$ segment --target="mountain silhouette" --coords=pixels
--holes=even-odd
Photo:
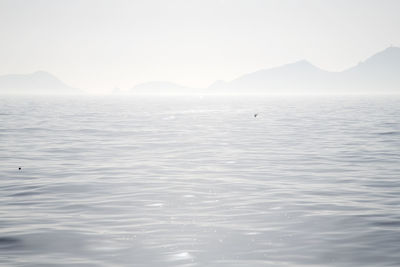
[[[243,93],[349,93],[400,93],[400,48],[396,47],[390,47],[376,54],[356,66],[340,72],[330,72],[321,69],[304,60],[274,68],[261,70],[251,73],[246,74],[229,82],[217,81],[208,88],[216,92]]]
[[[357,92],[362,92],[366,91],[371,92],[400,92],[400,48],[396,47],[390,47],[374,55],[363,62],[360,63],[356,66],[342,72],[341,77],[342,87],[347,86],[351,89]]]
[[[0,76],[0,93],[6,93],[17,94],[21,93],[28,94],[70,94],[79,93],[80,90],[71,87],[67,85],[53,75],[47,72],[43,71],[39,71],[29,74],[16,74],[4,75]]]
[[[321,69],[304,60],[269,69],[264,69],[243,75],[231,81],[226,82],[221,80],[216,81],[207,88],[201,89],[188,87],[171,82],[164,81],[141,83],[131,89],[129,93],[136,94],[162,95],[173,94],[255,94],[275,94],[288,93],[303,94],[312,93],[321,94],[328,93],[332,94],[392,93],[400,93],[400,47],[389,47],[384,50],[368,58],[355,66],[339,72],[332,72]],[[80,93],[80,90],[69,86],[53,75],[44,71],[38,71],[30,74],[13,74],[0,76],[0,93],[33,94],[73,94]]]

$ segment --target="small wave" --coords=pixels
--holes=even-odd
[[[392,221],[385,221],[375,222],[374,225],[380,227],[394,227],[396,228],[400,226],[400,221],[396,220]]]
[[[0,237],[0,249],[9,249],[14,248],[20,245],[21,241],[21,240],[16,238],[10,237]]]
[[[377,134],[379,135],[395,135],[400,133],[396,131],[389,131],[387,132],[381,132]]]

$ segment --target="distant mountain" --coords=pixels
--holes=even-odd
[[[335,93],[400,93],[400,48],[396,47],[390,47],[376,54],[356,66],[341,72],[330,72],[321,69],[304,60],[272,69],[266,69],[247,74],[240,77],[229,82],[217,81],[208,88],[214,91],[222,93],[226,92],[233,93]]]
[[[176,94],[180,95],[185,94],[195,94],[200,92],[201,90],[194,88],[186,87],[175,83],[163,81],[159,81],[155,82],[148,82],[139,84],[132,88],[130,92],[134,94],[153,95],[153,94],[157,95],[170,94]]]
[[[362,91],[377,92],[395,92],[400,93],[400,48],[396,47],[390,47],[372,56],[363,62],[360,63],[356,66],[342,72],[341,73],[341,86],[347,86],[353,90],[358,92]]]
[[[152,95],[175,94],[179,95],[192,94],[270,94],[293,93],[301,94],[310,93],[400,93],[400,47],[389,47],[355,66],[340,72],[331,72],[323,70],[304,60],[274,68],[265,69],[243,75],[231,81],[217,81],[205,89],[187,87],[175,83],[162,81],[138,84],[129,91],[134,94]],[[81,93],[79,89],[70,87],[48,72],[40,71],[29,74],[22,74],[0,75],[0,93],[13,94],[72,94]]]
[[[0,76],[0,93],[15,94],[69,94],[79,93],[80,90],[71,87],[67,85],[51,74],[47,72],[42,71],[38,71],[30,74],[16,74],[4,75]]]

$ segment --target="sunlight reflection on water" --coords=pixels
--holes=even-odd
[[[0,98],[0,174],[0,264],[7,266],[53,266],[59,264],[75,266],[392,266],[400,265],[399,247],[400,237],[400,98],[341,98],[157,98],[10,98]]]

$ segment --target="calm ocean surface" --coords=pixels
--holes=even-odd
[[[0,100],[0,266],[316,266],[400,266],[400,97],[337,97],[273,98],[239,97],[143,98],[105,97],[55,98],[45,97],[27,98],[2,96]]]

